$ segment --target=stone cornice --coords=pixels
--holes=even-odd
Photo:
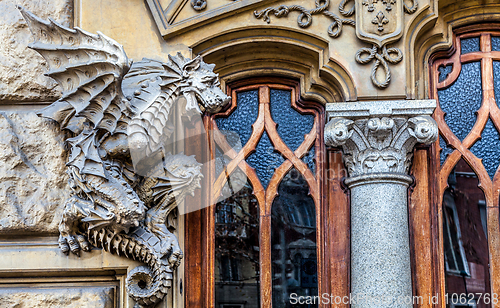
[[[336,147],[342,147],[344,154],[344,160],[350,177],[371,173],[396,173],[407,174],[410,165],[414,147],[416,143],[431,144],[437,139],[438,131],[436,122],[430,117],[436,104],[432,99],[424,101],[387,101],[329,104],[327,110],[329,121],[325,128],[325,142],[327,146]]]

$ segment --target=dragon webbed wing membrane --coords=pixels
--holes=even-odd
[[[44,57],[48,64],[49,68],[47,75],[56,80],[62,89],[62,97],[51,105],[39,112],[41,116],[53,119],[59,123],[62,129],[68,129],[77,134],[84,128],[81,122],[90,121],[94,129],[102,129],[111,133],[118,131],[126,132],[127,120],[133,116],[133,112],[121,89],[122,78],[129,71],[129,61],[121,45],[101,33],[92,34],[78,28],[72,29],[67,28],[50,19],[46,21],[41,19],[20,7],[18,7],[27,22],[35,40],[30,46]]]

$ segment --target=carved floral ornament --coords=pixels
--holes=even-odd
[[[193,156],[165,153],[164,146],[173,135],[174,126],[171,111],[174,107],[185,117],[217,112],[231,100],[220,90],[218,75],[213,72],[214,66],[204,63],[200,56],[191,60],[178,53],[166,63],[148,59],[133,62],[128,59],[121,45],[101,33],[92,34],[78,28],[69,29],[52,20],[46,21],[19,7],[35,39],[30,46],[44,57],[49,67],[47,75],[56,80],[63,90],[61,98],[37,114],[54,121],[67,133],[68,154],[67,171],[72,192],[65,205],[59,228],[59,247],[64,252],[79,255],[81,251],[90,251],[92,245],[114,254],[145,263],[129,272],[126,281],[127,292],[136,302],[136,308],[153,307],[164,298],[171,286],[174,272],[179,265],[183,255],[175,234],[177,204],[200,187],[201,166]]]
[[[331,0],[315,0],[315,8],[308,9],[299,5],[281,5],[277,7],[270,7],[260,11],[254,11],[254,15],[258,19],[262,18],[265,22],[270,23],[270,13],[274,14],[278,18],[285,17],[292,11],[300,11],[297,22],[300,27],[305,28],[311,26],[313,15],[322,14],[334,20],[328,27],[327,32],[330,37],[335,38],[339,37],[342,32],[343,25],[355,26],[357,37],[364,42],[373,44],[371,48],[364,47],[357,51],[354,59],[361,64],[367,64],[375,60],[371,73],[372,84],[380,88],[386,88],[391,80],[391,75],[389,64],[398,64],[403,58],[401,50],[395,47],[387,47],[387,45],[396,42],[401,38],[404,19],[404,12],[411,14],[415,13],[418,7],[418,0],[412,0],[412,7],[408,6],[403,0],[341,0],[338,6],[339,16],[329,10]],[[377,72],[381,67],[385,76],[383,80],[377,79]],[[346,6],[350,1],[354,1],[352,8],[346,10]],[[348,18],[352,16],[357,12],[355,20]]]
[[[410,166],[414,147],[417,143],[429,145],[437,140],[438,130],[436,122],[430,115],[434,109],[432,100],[430,105],[426,101],[423,108],[396,113],[392,115],[368,115],[364,117],[357,116],[353,118],[341,116],[333,116],[325,127],[324,135],[326,145],[333,147],[342,147],[344,154],[344,161],[350,177],[373,173],[394,173],[407,174]],[[351,109],[351,114],[359,114],[360,110]],[[331,109],[336,109],[338,104],[333,103]],[[405,101],[394,101],[395,106]],[[413,101],[414,105],[418,105],[419,101]],[[330,115],[339,112],[334,110]],[[345,104],[349,108],[353,104]],[[367,104],[363,101],[360,105]]]

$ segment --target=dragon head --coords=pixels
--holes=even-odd
[[[211,113],[215,113],[219,111],[228,104],[231,98],[223,93],[220,88],[220,84],[218,74],[214,73],[213,70],[215,66],[214,64],[206,64],[199,55],[192,60],[187,61],[182,68],[182,78],[180,84],[180,90],[186,99],[187,101],[186,109],[189,111],[194,110],[200,113],[204,111]],[[199,110],[201,106],[203,110]]]

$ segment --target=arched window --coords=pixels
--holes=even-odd
[[[455,31],[454,47],[453,52],[436,54],[431,61],[430,94],[438,103],[434,116],[438,124],[440,135],[439,147],[435,147],[434,156],[435,162],[437,210],[441,218],[441,259],[444,265],[439,274],[441,283],[445,288],[444,298],[450,307],[492,307],[498,301],[494,298],[499,291],[500,283],[498,276],[499,249],[498,236],[498,214],[500,183],[500,140],[499,136],[500,122],[500,32],[488,30],[490,26],[472,26]],[[467,299],[460,302],[460,294]]]
[[[300,101],[298,82],[278,79],[258,79],[231,84],[226,92],[232,96],[232,104],[228,109],[210,118],[206,128],[212,133],[213,139],[210,152],[215,156],[214,182],[210,192],[215,225],[214,238],[214,281],[215,307],[268,307],[272,301],[274,307],[289,307],[292,294],[301,295],[318,295],[318,252],[321,248],[322,235],[319,215],[322,202],[322,176],[324,159],[319,156],[324,155],[321,131],[324,119],[323,107],[317,103]]]

